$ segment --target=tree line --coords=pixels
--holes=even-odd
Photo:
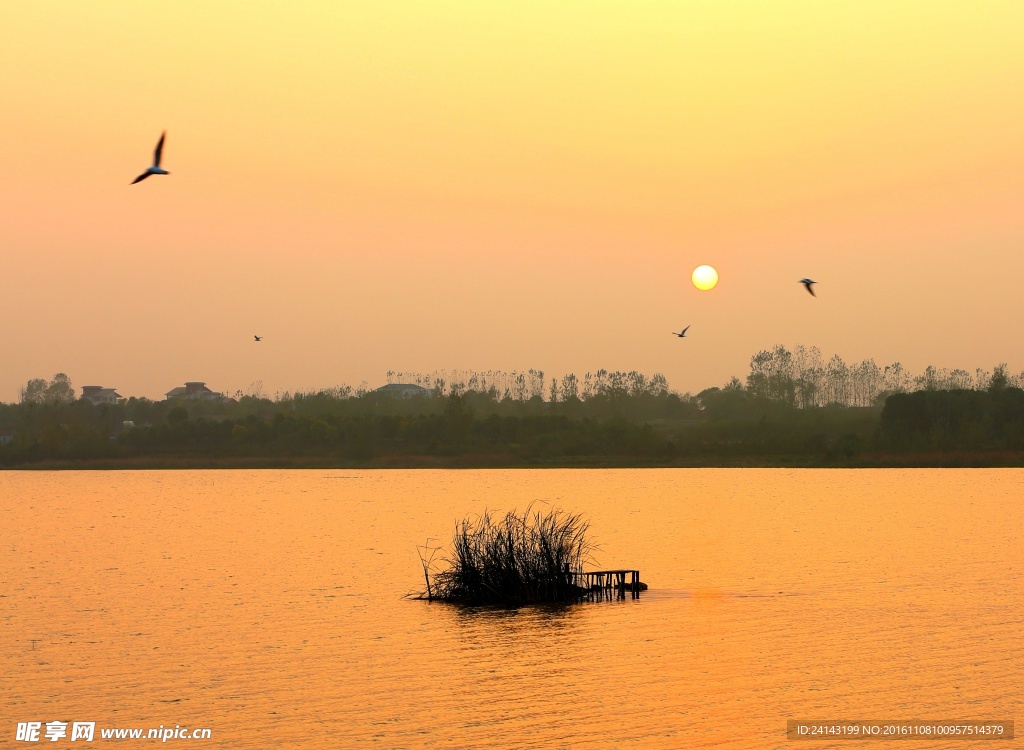
[[[30,465],[35,462],[87,459],[316,457],[356,463],[416,457],[469,458],[481,463],[614,463],[668,465],[691,462],[843,463],[874,455],[937,451],[1024,451],[1024,373],[1012,376],[1004,365],[969,373],[928,368],[914,377],[897,363],[879,368],[871,359],[852,366],[835,356],[826,361],[817,349],[775,347],[752,355],[748,376],[694,394],[673,392],[663,375],[601,370],[578,377],[545,378],[543,371],[508,372],[442,371],[427,374],[388,372],[389,383],[419,383],[428,395],[409,398],[347,386],[264,396],[259,386],[233,399],[209,401],[128,399],[100,406],[76,397],[67,375],[28,381],[18,403],[0,405],[0,465]]]
[[[1011,376],[1005,363],[998,364],[991,372],[978,367],[973,373],[960,369],[940,369],[930,366],[916,376],[908,372],[898,361],[884,366],[878,366],[872,358],[858,363],[846,363],[837,354],[826,361],[818,348],[797,346],[791,351],[780,345],[770,350],[760,351],[751,358],[746,386],[755,395],[769,399],[781,401],[800,408],[829,406],[866,407],[877,405],[891,395],[915,391],[962,390],[987,390],[993,381],[1017,388],[1024,388],[1024,372]]]

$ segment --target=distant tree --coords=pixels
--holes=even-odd
[[[867,407],[875,403],[882,388],[883,375],[881,370],[873,359],[865,359],[858,365],[854,373],[855,386],[854,391],[855,406]]]
[[[712,420],[737,418],[747,413],[748,404],[750,395],[738,378],[734,377],[722,388],[714,387],[706,389],[697,394],[696,400],[704,416]]]
[[[630,371],[627,376],[628,386],[628,392],[631,397],[638,397],[647,392],[648,383],[646,377],[642,373],[635,371]]]
[[[825,373],[826,381],[826,405],[847,405],[849,397],[849,368],[839,355],[834,355],[827,364]]]
[[[57,372],[47,388],[47,401],[50,403],[71,403],[76,399],[74,387],[66,374]]]
[[[528,393],[530,398],[539,398],[543,396],[544,382],[544,372],[541,370],[530,369],[528,372],[529,384]]]
[[[30,379],[20,390],[20,398],[22,403],[35,404],[65,404],[75,401],[75,392],[70,380],[65,373],[56,373],[52,381],[41,378]]]
[[[897,361],[892,364],[885,367],[883,371],[883,388],[886,393],[892,394],[905,392],[907,389],[907,375],[901,363]]]
[[[579,398],[582,400],[586,400],[590,398],[594,395],[594,388],[593,375],[588,372],[584,375],[582,388],[579,391]]]
[[[991,393],[1003,391],[1010,385],[1009,379],[1007,375],[1007,363],[1001,363],[996,365],[989,380],[987,390]]]
[[[937,371],[934,366],[929,365],[922,374],[915,379],[915,390],[922,390],[933,391],[938,389],[938,382]]]
[[[658,397],[668,396],[669,390],[669,386],[666,378],[663,374],[657,373],[650,379],[648,386],[648,392],[652,395]]]
[[[609,395],[619,397],[626,395],[627,391],[626,381],[627,377],[626,373],[615,371],[607,374],[607,381],[606,390]]]
[[[518,401],[526,401],[529,387],[525,374],[520,373],[514,373],[515,377],[514,377],[512,390],[513,398]]]
[[[579,398],[579,388],[578,381],[575,375],[571,373],[563,376],[562,381],[561,388],[562,400],[567,401],[574,400]]]
[[[20,390],[20,399],[21,403],[32,404],[44,403],[45,399],[48,383],[45,379],[39,378],[35,378],[28,381]]]
[[[812,347],[808,350],[799,344],[794,350],[793,357],[794,364],[797,374],[796,392],[799,405],[804,408],[822,405],[821,401],[823,377],[823,368],[821,351],[816,347]]]
[[[972,377],[966,370],[960,369],[954,369],[950,374],[948,389],[953,390],[966,390],[972,388]]]

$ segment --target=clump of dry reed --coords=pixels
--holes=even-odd
[[[513,511],[496,520],[486,511],[478,517],[464,519],[456,524],[447,569],[433,575],[432,587],[428,578],[428,595],[433,599],[470,604],[497,604],[509,606],[540,602],[562,602],[580,600],[585,591],[574,583],[573,576],[582,572],[584,561],[588,562],[592,546],[586,539],[588,524],[581,516],[554,509],[545,512],[533,511],[531,505],[521,515]]]

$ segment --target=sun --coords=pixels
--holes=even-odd
[[[692,272],[692,282],[697,289],[705,291],[713,289],[717,285],[719,278],[718,272],[711,265],[700,265]]]

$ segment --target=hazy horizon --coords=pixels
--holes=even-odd
[[[349,388],[354,396],[361,388],[370,391],[390,383],[418,384],[430,388],[443,383],[446,389],[455,384],[462,390],[477,390],[483,392],[502,382],[511,383],[517,375],[534,384],[535,377],[543,377],[542,398],[548,401],[552,379],[561,392],[564,377],[573,376],[581,386],[585,378],[595,377],[595,384],[600,373],[626,375],[634,371],[648,380],[664,373],[647,373],[637,370],[614,370],[596,367],[561,373],[553,373],[537,368],[520,368],[513,370],[496,370],[441,368],[431,371],[388,371],[377,381],[345,382],[281,387],[270,391],[262,381],[253,381],[245,386],[221,388],[217,384],[195,378],[186,378],[168,387],[168,391],[190,382],[202,382],[211,390],[229,397],[238,395],[253,396],[275,400],[286,395]],[[845,360],[839,353],[821,352],[819,348],[799,345],[790,349],[781,345],[763,349],[749,357],[745,370],[736,372],[719,382],[687,389],[680,388],[666,378],[668,391],[682,395],[696,395],[706,389],[726,386],[734,377],[746,386],[755,359],[779,348],[794,356],[796,368],[817,366],[824,370],[835,357],[852,370],[865,363],[874,363],[880,375],[892,365],[900,365],[899,374],[909,390],[915,390],[915,379],[926,377],[928,368],[932,367],[940,388],[962,388],[965,377],[972,382],[970,388],[984,389],[996,368],[1001,366],[1012,387],[1024,387],[1024,370],[1019,371],[1004,361],[987,366],[953,367],[939,367],[930,363],[918,371],[905,367],[901,361],[880,362],[871,357],[858,361]],[[78,381],[69,373],[55,373],[40,379],[52,382],[53,375],[66,375],[77,397],[82,397],[84,386],[112,388],[125,398],[137,397],[157,401],[165,398],[167,391],[156,394],[130,393],[115,385]],[[20,400],[20,392],[27,380],[19,386],[18,397],[8,402],[0,398],[0,403],[14,403]],[[471,379],[478,379],[482,385],[475,388]]]
[[[812,345],[850,361],[900,362],[908,369],[1022,367],[1018,281],[1024,274],[1024,102],[1012,93],[1024,89],[1024,6],[879,2],[828,6],[795,0],[769,4],[650,3],[488,5],[394,2],[292,6],[183,2],[169,8],[119,1],[96,6],[54,1],[12,6],[5,15],[5,137],[0,140],[0,186],[8,289],[0,297],[1,402],[13,402],[27,380],[67,372],[76,387],[95,384],[154,399],[190,379],[231,394],[261,380],[265,392],[382,383],[388,370],[540,368],[553,375],[601,369],[663,373],[675,391],[696,391],[745,374],[751,354],[779,343]],[[171,173],[131,186],[165,129],[164,167]],[[700,293],[690,284],[691,269],[707,262],[722,276],[716,290]],[[818,281],[814,299],[797,282],[804,275]],[[684,342],[669,334],[689,324]]]

